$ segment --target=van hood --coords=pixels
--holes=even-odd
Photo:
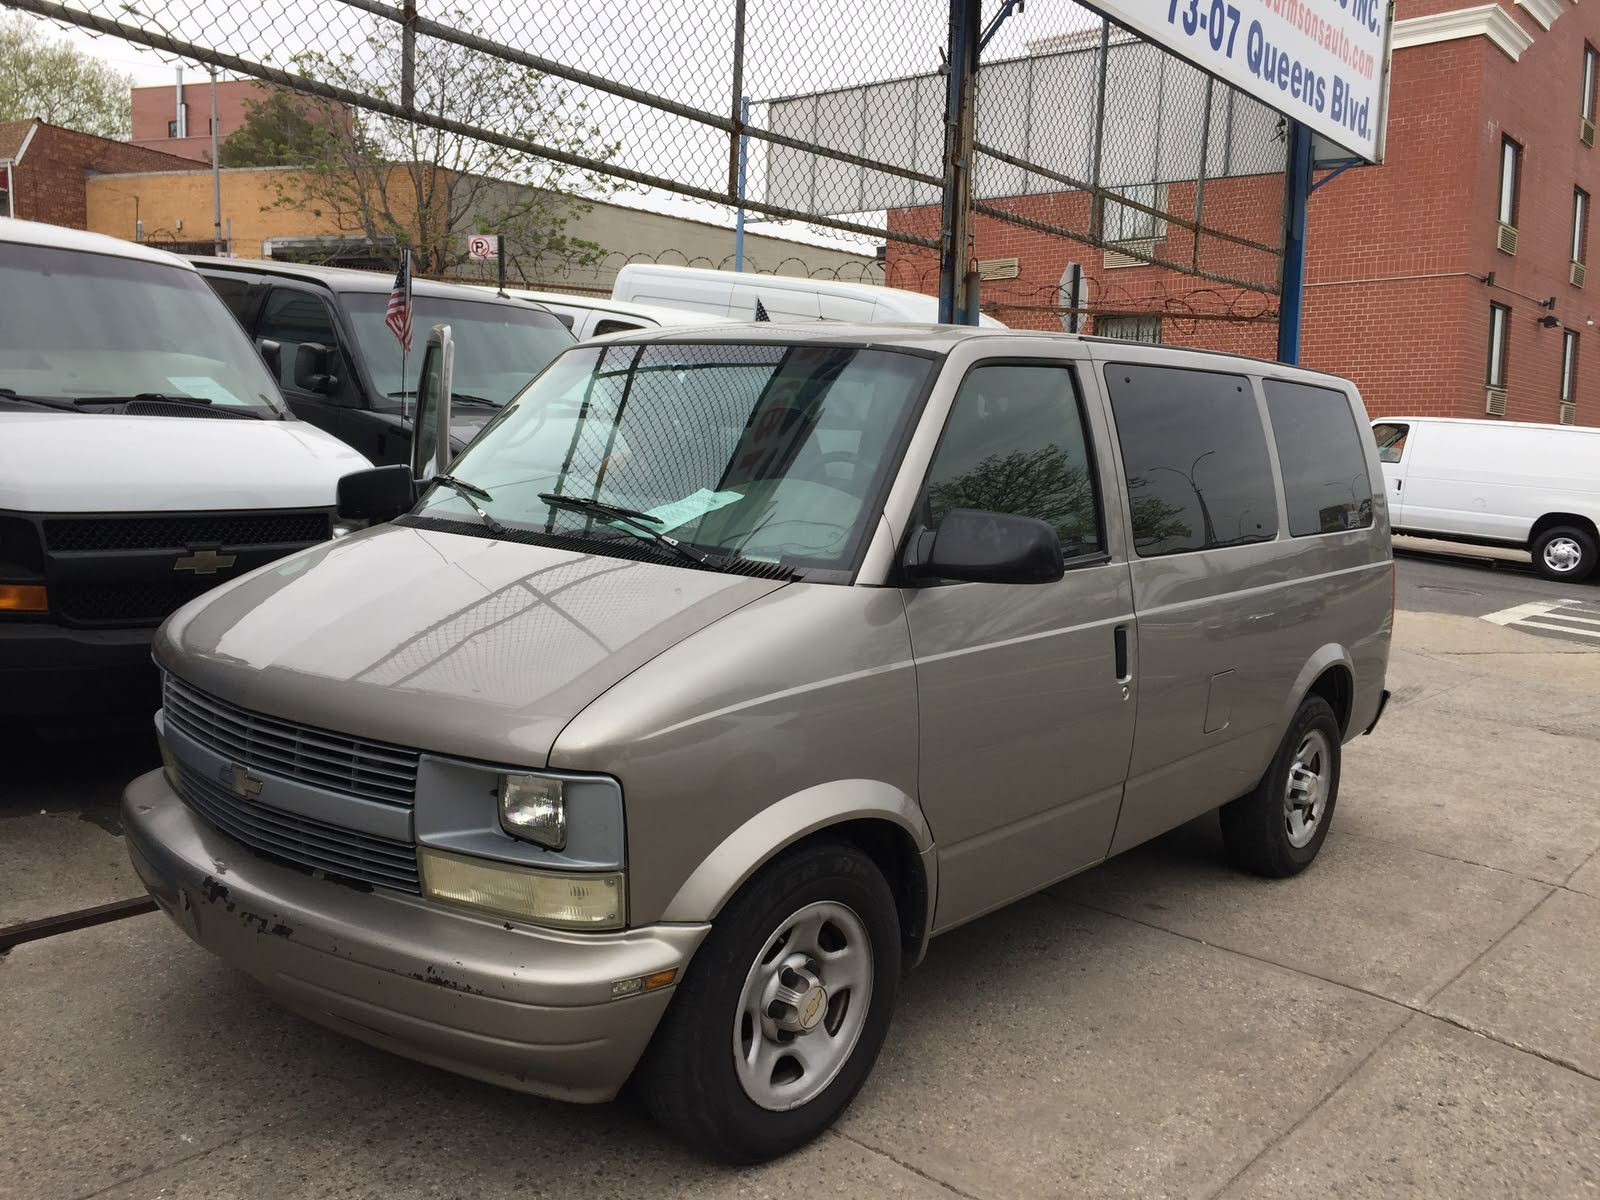
[[[173,614],[155,639],[156,661],[190,684],[242,707],[305,725],[484,761],[541,767],[562,728],[596,697],[675,643],[784,585],[774,581],[402,526],[384,526],[307,549],[208,593]]]
[[[117,414],[42,412],[0,414],[0,510],[42,513],[184,511],[230,509],[332,507],[339,477],[371,466],[366,457],[316,427],[300,421],[132,416]]]

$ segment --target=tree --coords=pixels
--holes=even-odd
[[[331,217],[341,233],[411,248],[415,272],[441,275],[466,259],[467,234],[498,232],[512,257],[554,255],[584,266],[604,254],[601,245],[568,236],[567,225],[587,207],[575,194],[604,195],[620,186],[601,175],[392,115],[348,108],[337,102],[306,95],[295,98],[304,109],[309,128],[287,117],[282,105],[259,106],[239,134],[254,153],[293,152],[305,170],[286,174],[274,203]],[[467,127],[506,133],[601,162],[613,157],[620,146],[607,140],[580,91],[531,69],[451,43],[420,37],[416,44],[414,103],[417,111]],[[301,54],[294,66],[307,77],[383,101],[399,102],[403,35],[393,22],[381,21],[354,47]],[[469,28],[468,13],[455,13],[457,26]]]
[[[244,105],[246,116],[242,125],[224,141],[219,150],[219,164],[224,167],[257,167],[296,165],[315,162],[323,154],[323,140],[333,136],[321,120],[327,115],[307,102],[305,98],[275,87],[262,98],[248,98]]]
[[[121,141],[130,135],[132,79],[73,47],[69,42],[47,36],[37,21],[21,14],[0,16],[0,112],[0,121],[38,118],[46,122]]]

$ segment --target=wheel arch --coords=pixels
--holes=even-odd
[[[710,922],[749,879],[777,856],[805,842],[831,837],[847,841],[869,856],[883,872],[896,898],[907,963],[919,961],[926,943],[937,887],[932,835],[918,803],[905,792],[876,780],[841,780],[809,787],[763,809],[723,839],[684,881],[662,912],[662,922]]]
[[[1314,694],[1322,696],[1331,706],[1339,722],[1342,738],[1347,741],[1352,734],[1352,725],[1356,686],[1353,662],[1347,648],[1336,644],[1328,644],[1319,648],[1306,662],[1291,689],[1284,708],[1282,726],[1286,729],[1305,698]]]
[[[1567,512],[1550,512],[1541,516],[1533,523],[1529,536],[1529,546],[1549,529],[1570,525],[1584,530],[1592,537],[1600,542],[1600,529],[1594,519],[1579,513]]]

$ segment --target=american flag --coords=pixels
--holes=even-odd
[[[409,249],[402,251],[402,260],[388,301],[385,322],[401,344],[404,351],[409,353],[412,343],[412,312],[411,279]]]

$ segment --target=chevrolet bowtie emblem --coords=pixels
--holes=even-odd
[[[223,554],[208,549],[193,552],[176,560],[173,569],[177,571],[188,571],[198,575],[212,575],[218,572],[232,567],[236,561],[236,556],[231,554]]]
[[[254,798],[259,796],[262,790],[263,784],[262,780],[251,775],[243,766],[233,765],[228,780],[232,791],[240,798]]]

